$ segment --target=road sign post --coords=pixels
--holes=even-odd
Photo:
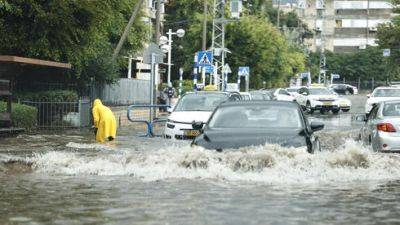
[[[179,71],[179,96],[177,97],[181,98],[182,93],[183,79],[183,68],[180,68]]]
[[[227,88],[228,76],[229,73],[232,73],[232,71],[229,65],[230,64],[225,64],[222,70],[222,71],[224,75],[223,82],[224,86],[223,84],[223,89],[225,92]]]
[[[240,85],[240,77],[243,76],[245,77],[245,91],[248,92],[249,90],[249,82],[250,68],[248,67],[239,67],[238,73],[238,77],[239,83]]]

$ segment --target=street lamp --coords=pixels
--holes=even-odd
[[[172,87],[171,78],[171,67],[172,65],[171,60],[172,42],[172,37],[173,35],[177,35],[180,38],[184,37],[185,33],[185,30],[181,29],[179,29],[175,32],[172,32],[172,29],[168,29],[170,30],[167,32],[168,37],[164,36],[163,35],[160,39],[161,48],[164,52],[168,53],[168,78],[167,76],[168,87]]]

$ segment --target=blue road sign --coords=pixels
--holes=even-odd
[[[214,65],[213,64],[213,55],[211,51],[201,51],[197,53],[197,66],[205,67]]]
[[[246,76],[250,75],[250,71],[249,67],[239,67],[238,74],[240,76]]]
[[[205,68],[205,72],[209,74],[215,73],[214,72],[214,67],[212,66],[208,66],[206,67]]]

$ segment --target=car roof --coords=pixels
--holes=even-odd
[[[260,100],[256,101],[237,101],[225,102],[221,103],[219,107],[241,106],[250,106],[265,105],[269,105],[274,106],[272,105],[279,106],[288,106],[297,108],[299,107],[298,103],[286,101],[265,101]]]

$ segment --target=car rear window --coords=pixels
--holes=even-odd
[[[400,103],[388,103],[384,105],[382,113],[384,117],[385,116],[391,117],[393,116],[400,117]]]

